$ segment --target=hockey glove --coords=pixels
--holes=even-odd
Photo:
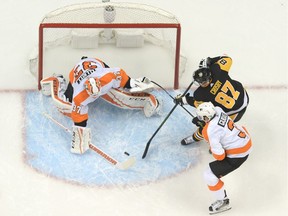
[[[150,80],[149,78],[145,77],[141,77],[136,79],[130,78],[130,87],[131,87],[129,91],[132,93],[144,92],[148,93],[154,90],[154,85]]]
[[[183,95],[178,94],[180,95],[177,95],[174,99],[174,103],[180,105],[181,107],[184,103],[183,99],[185,98],[181,96]]]
[[[190,96],[190,93],[187,93],[185,96],[185,104],[190,104],[188,105],[194,106],[194,104],[195,100],[193,96]]]
[[[190,104],[190,105],[194,103],[194,99],[191,95],[190,97],[190,93],[188,93],[184,96],[181,95],[177,95],[174,99],[174,103],[177,104],[181,105],[181,106],[183,105]]]
[[[202,59],[199,64],[199,68],[209,68],[209,67],[211,64],[211,58],[209,57],[205,58],[207,59]]]
[[[198,117],[194,117],[192,121],[192,123],[196,125],[197,126],[202,129],[205,125],[206,123],[203,121],[198,119]]]

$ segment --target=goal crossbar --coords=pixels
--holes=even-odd
[[[40,59],[44,59],[44,49],[43,51],[44,43],[43,39],[44,29],[47,28],[136,28],[172,28],[176,29],[176,37],[175,58],[175,62],[174,85],[174,89],[178,89],[179,87],[179,70],[180,58],[179,60],[180,52],[181,30],[181,25],[178,23],[160,23],[162,24],[154,23],[108,23],[110,24],[104,23],[80,23],[82,24],[76,23],[41,23],[39,26],[39,41],[38,54]],[[43,76],[43,61],[38,61],[38,89],[40,90],[41,89],[40,80],[42,80]]]

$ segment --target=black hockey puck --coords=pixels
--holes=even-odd
[[[128,156],[130,156],[130,154],[129,153],[125,151],[124,154]]]

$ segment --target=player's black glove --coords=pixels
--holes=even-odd
[[[174,103],[182,106],[184,104],[182,95],[177,95],[174,99]]]
[[[192,123],[201,128],[203,128],[204,127],[206,123],[203,121],[198,119],[198,117],[194,117],[192,121]]]
[[[174,99],[174,103],[177,104],[182,105],[180,106],[187,104],[188,104],[192,105],[194,102],[194,100],[193,96],[190,96],[190,93],[187,93],[186,95],[182,97],[182,95],[177,95]]]
[[[211,58],[209,57],[205,58],[207,59],[202,59],[199,64],[199,68],[209,68],[209,67],[211,64]]]

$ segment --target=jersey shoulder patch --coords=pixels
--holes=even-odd
[[[232,64],[232,59],[229,57],[225,57],[221,58],[221,59],[217,61],[217,63],[222,71],[226,71],[227,72],[229,71]]]

